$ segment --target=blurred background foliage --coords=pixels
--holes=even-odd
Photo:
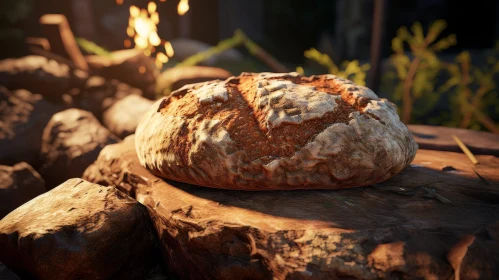
[[[498,37],[499,32],[497,16],[499,4],[492,0],[477,0],[473,4],[448,0],[422,0],[388,1],[391,10],[386,16],[384,42],[381,53],[381,85],[377,92],[380,97],[387,98],[397,104],[401,119],[407,123],[442,125],[488,131],[499,133],[499,100],[497,90],[499,79],[499,43],[495,48],[491,46]],[[373,0],[315,0],[311,1],[289,0],[272,0],[255,2],[215,0],[191,0],[191,35],[195,39],[207,42],[214,46],[191,56],[180,59],[174,56],[162,69],[201,64],[212,56],[222,53],[229,49],[235,49],[245,56],[240,60],[216,60],[211,66],[223,68],[236,75],[244,71],[253,72],[272,71],[272,60],[305,75],[329,73],[346,78],[365,86],[369,69],[369,40],[373,6]],[[70,9],[69,1],[49,0],[45,1],[17,0],[0,2],[0,43],[3,47],[1,58],[23,55],[25,51],[23,42],[26,36],[38,36],[37,22],[40,15],[48,12],[65,13]],[[84,52],[107,56],[110,51],[122,48],[128,16],[128,5],[146,6],[149,0],[125,0],[122,6],[116,5],[115,1],[88,0],[93,3],[96,20],[95,24],[101,37],[77,39]],[[181,21],[175,10],[175,3],[168,1],[158,8],[162,18],[157,30],[170,39],[182,36],[176,31]],[[238,25],[224,33],[210,33],[215,25],[223,26],[226,22],[246,17],[249,22],[238,31]],[[247,10],[245,5],[258,2],[258,6],[263,12],[261,17],[254,17],[254,11]],[[240,11],[223,11],[223,5],[227,9],[236,7],[241,3],[245,3]],[[218,3],[218,8],[210,8],[209,3]],[[269,56],[262,60],[262,50]],[[68,16],[71,25],[74,17]],[[350,40],[357,38],[353,45]],[[222,20],[229,15],[230,19]]]

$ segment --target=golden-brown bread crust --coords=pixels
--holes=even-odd
[[[279,74],[271,73],[244,73],[237,77],[232,77],[224,81],[214,81],[188,85],[157,101],[141,121],[136,132],[136,148],[141,164],[157,175],[170,179],[214,188],[252,190],[299,189],[332,189],[362,186],[386,180],[406,167],[414,158],[417,146],[405,125],[399,121],[395,106],[387,100],[380,99],[368,88],[355,85],[350,81],[331,75],[304,77],[296,73]]]

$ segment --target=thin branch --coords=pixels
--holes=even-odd
[[[286,67],[277,60],[262,48],[250,39],[240,30],[236,30],[235,36],[239,36],[243,38],[243,42],[248,51],[267,65],[272,71],[277,72],[285,73],[290,71]]]
[[[472,100],[471,106],[474,108],[478,108],[478,106],[480,102],[483,97],[487,92],[489,90],[487,87],[481,86],[477,91],[475,95]],[[461,128],[467,128],[469,125],[471,121],[473,115],[473,111],[471,110],[467,110],[461,122]]]
[[[402,121],[406,124],[410,122],[412,111],[413,102],[412,101],[411,91],[416,73],[421,61],[420,57],[415,57],[412,61],[410,66],[405,81],[404,79],[403,96],[403,110]]]

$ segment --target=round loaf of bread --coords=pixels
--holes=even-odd
[[[385,99],[381,99],[369,89],[333,75],[322,75],[305,77],[295,73],[278,74],[274,73],[242,73],[239,77],[188,85],[157,101],[139,123],[135,135],[137,152],[141,165],[156,175],[173,180],[213,188],[243,190],[337,189],[363,186],[387,180],[407,167],[414,158],[418,147],[406,126],[399,120],[395,105]]]

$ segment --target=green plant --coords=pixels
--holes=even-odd
[[[456,37],[453,35],[437,40],[442,31],[446,28],[446,22],[442,20],[438,20],[430,25],[425,37],[422,26],[418,21],[411,26],[412,35],[406,27],[402,27],[398,29],[396,37],[392,39],[392,49],[394,53],[389,60],[395,68],[397,78],[400,82],[394,87],[393,94],[394,101],[401,101],[401,118],[404,123],[410,123],[413,116],[413,110],[416,100],[425,97],[425,102],[420,105],[420,110],[416,113],[420,116],[426,114],[435,104],[439,98],[435,91],[436,78],[440,71],[441,63],[437,56],[437,52],[441,51],[448,48],[456,43]],[[404,45],[408,45],[411,55],[409,56],[406,51]]]
[[[359,60],[347,61],[342,62],[341,67],[338,67],[327,54],[320,53],[316,48],[312,48],[304,52],[304,56],[307,58],[317,62],[318,63],[328,69],[328,73],[347,79],[351,80],[357,84],[361,85],[365,85],[366,77],[367,76],[366,72],[369,70],[370,66],[369,64],[364,64],[360,65]],[[303,67],[297,67],[296,71],[302,74],[304,73]]]
[[[411,26],[412,35],[406,27],[401,27],[392,41],[392,49],[394,53],[389,59],[395,71],[384,74],[384,91],[390,93],[393,100],[399,104],[399,113],[403,122],[408,123],[412,121],[421,119],[441,125],[465,128],[481,129],[485,128],[494,133],[499,133],[499,128],[487,114],[499,106],[494,78],[499,72],[499,62],[496,57],[499,52],[499,42],[493,55],[488,57],[488,63],[486,67],[478,68],[472,64],[470,53],[465,51],[456,56],[454,64],[438,60],[437,53],[457,43],[454,35],[437,40],[441,33],[446,27],[445,21],[439,20],[431,24],[425,37],[421,24],[417,22]],[[434,109],[443,96],[448,96],[448,111],[440,112],[440,116],[428,117],[428,113]],[[447,80],[437,89],[437,77],[447,76]],[[405,46],[410,47],[407,51]]]
[[[175,64],[176,67],[194,66],[210,58],[215,55],[222,53],[230,49],[240,46],[244,46],[251,55],[264,63],[267,67],[276,72],[288,72],[288,69],[262,48],[248,37],[246,35],[242,30],[237,29],[232,37],[226,39],[221,41],[215,46],[211,48],[193,55],[184,59],[182,62]],[[159,86],[155,89],[158,95],[167,95],[171,93],[171,89]]]
[[[205,51],[197,53],[196,54],[186,58],[181,62],[175,65],[175,67],[189,66],[193,66],[198,64],[210,58],[215,55],[222,53],[239,45],[243,43],[243,38],[240,33],[236,33],[231,37],[221,41],[215,46]]]
[[[86,51],[86,52],[94,54],[101,56],[106,56],[104,57],[112,58],[112,53],[100,46],[95,43],[90,41],[83,38],[75,38],[76,41],[79,47]]]
[[[495,56],[489,56],[486,67],[483,70],[472,65],[470,53],[466,51],[459,54],[456,58],[456,64],[444,64],[444,68],[449,73],[450,77],[447,81],[439,90],[440,92],[451,91],[451,104],[456,108],[460,109],[453,111],[452,117],[446,124],[463,128],[477,128],[481,125],[490,131],[495,133],[499,133],[499,129],[492,119],[485,113],[491,109],[487,107],[495,107],[499,106],[499,102],[497,99],[497,93],[495,92],[496,84],[494,80],[494,76],[499,73],[499,62]]]
[[[241,29],[237,29],[232,37],[219,42],[217,45],[203,52],[198,53],[192,56],[187,58],[175,66],[190,66],[198,64],[203,61],[208,59],[214,55],[219,54],[227,50],[241,45],[245,47],[250,54],[263,62],[270,68],[274,71],[279,72],[287,72],[287,69],[257,44],[248,37],[246,35]]]

